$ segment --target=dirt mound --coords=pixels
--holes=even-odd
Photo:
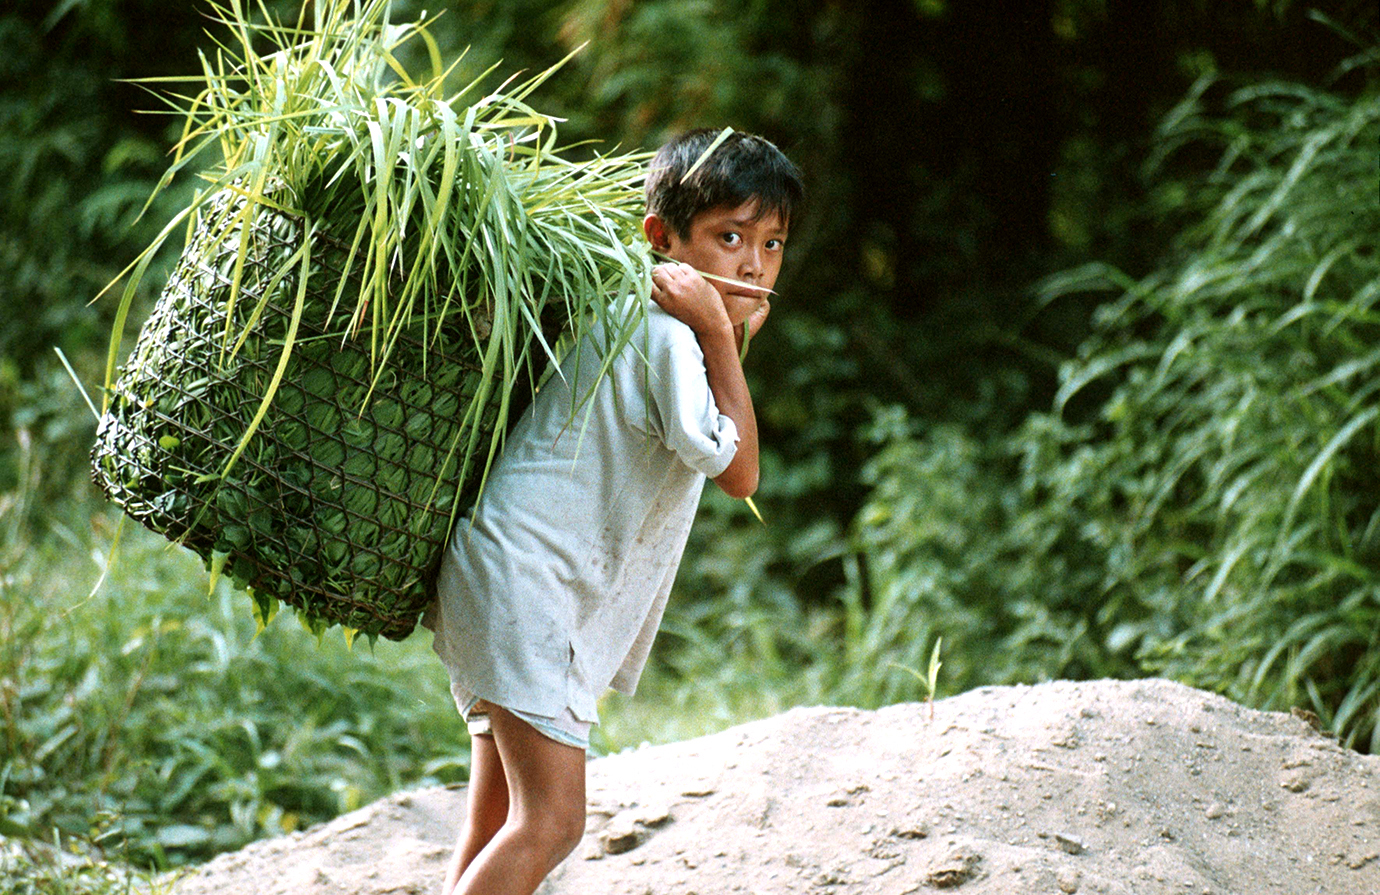
[[[729,892],[756,895],[915,895],[947,889],[966,895],[1306,895],[1377,895],[1380,891],[1380,758],[1345,750],[1292,715],[1252,711],[1210,694],[1165,681],[1100,682],[980,689],[930,705],[905,704],[874,711],[828,708],[800,709],[703,738],[595,759],[589,765],[589,822],[584,842],[541,888],[542,895],[716,895]],[[219,857],[178,882],[175,895],[422,895],[436,892],[463,807],[464,790],[439,788],[395,795],[323,826]]]

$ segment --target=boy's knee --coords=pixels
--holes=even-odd
[[[586,824],[585,806],[582,802],[577,808],[573,807],[562,811],[554,818],[553,843],[555,851],[559,853],[558,861],[565,858],[578,846],[584,835]]]
[[[586,819],[584,805],[563,807],[547,804],[539,812],[523,817],[517,822],[521,835],[539,851],[549,856],[550,866],[554,867],[574,850],[583,837]]]
[[[575,850],[584,835],[586,820],[584,805],[580,803],[579,807],[571,806],[545,811],[540,821],[538,834],[552,857],[552,866],[558,863]]]

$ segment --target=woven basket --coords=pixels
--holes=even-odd
[[[295,607],[314,626],[337,624],[399,641],[412,631],[426,603],[456,504],[471,500],[475,477],[460,468],[471,433],[463,421],[483,382],[474,338],[468,326],[424,347],[416,338],[400,337],[369,395],[374,373],[367,341],[346,339],[354,297],[347,288],[339,309],[331,313],[345,252],[329,240],[317,240],[308,295],[288,367],[265,417],[227,478],[219,476],[253,418],[279,363],[297,287],[293,276],[271,284],[270,277],[299,247],[303,226],[291,217],[261,208],[253,221],[237,301],[226,313],[241,232],[208,227],[233,199],[219,197],[210,204],[115,382],[92,454],[95,481],[105,494],[142,525],[190,548],[254,595],[265,612],[272,596]],[[480,445],[492,434],[503,387],[496,387],[479,414]],[[257,321],[250,319],[265,288],[275,288]],[[232,359],[227,350],[247,327],[248,335]],[[511,391],[516,405],[532,390],[515,384]]]

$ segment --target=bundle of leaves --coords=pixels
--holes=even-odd
[[[105,406],[94,456],[97,481],[110,497],[144,525],[188,546],[252,593],[262,622],[285,600],[316,630],[335,624],[400,640],[412,630],[428,596],[431,574],[455,517],[479,487],[543,360],[595,322],[625,340],[631,319],[608,319],[613,296],[645,290],[650,263],[639,233],[643,154],[595,155],[577,163],[557,140],[554,120],[527,106],[526,97],[555,70],[476,98],[477,81],[453,95],[443,93],[448,74],[424,21],[393,25],[387,0],[306,4],[297,24],[251,23],[238,0],[214,8],[233,38],[204,59],[196,95],[170,99],[186,123],[165,183],[210,152],[220,156],[202,175],[209,184],[129,268],[110,348]],[[184,254],[118,378],[116,370],[128,308],[158,246],[185,225]],[[399,58],[409,41],[425,48],[431,74],[415,81]]]

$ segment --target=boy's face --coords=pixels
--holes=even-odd
[[[731,323],[740,324],[768,297],[780,271],[788,229],[776,211],[756,219],[757,201],[751,200],[736,207],[720,206],[703,211],[692,220],[687,237],[682,238],[655,215],[648,215],[643,227],[653,248],[675,261],[689,264],[701,272],[713,276],[707,279],[722,299]],[[738,281],[731,284],[715,277]]]

